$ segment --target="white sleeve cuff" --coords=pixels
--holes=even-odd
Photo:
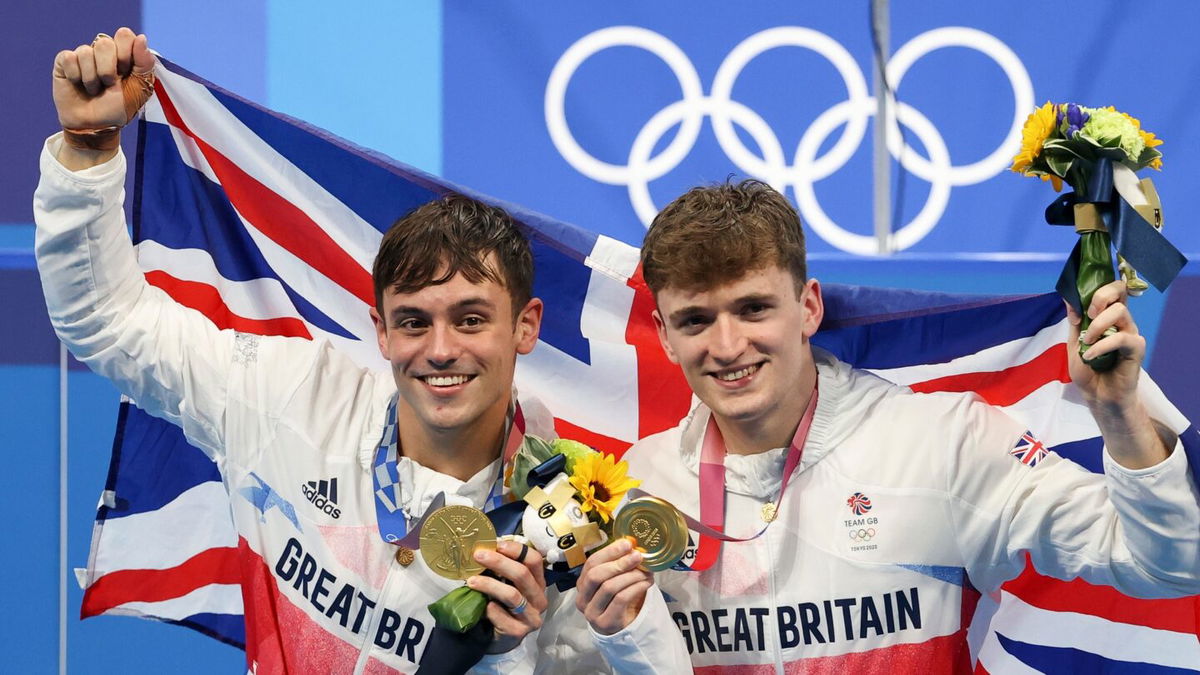
[[[642,608],[635,619],[623,629],[611,635],[602,635],[589,626],[593,641],[614,672],[625,674],[644,673],[650,675],[658,673],[691,672],[691,666],[682,639],[672,619],[661,592],[657,586],[652,586],[647,592]]]
[[[113,158],[102,164],[77,171],[70,171],[56,158],[63,141],[61,131],[47,138],[44,146],[40,162],[42,173],[52,175],[59,179],[83,185],[99,185],[114,179],[124,180],[126,161],[123,151],[119,149]]]
[[[1162,461],[1152,466],[1139,469],[1126,468],[1115,460],[1111,455],[1107,446],[1104,446],[1103,460],[1106,474],[1120,480],[1127,480],[1167,478],[1177,474],[1187,475],[1188,465],[1185,452],[1182,447],[1182,441],[1178,439],[1170,454]]]
[[[1141,568],[1156,580],[1155,594],[1162,596],[1195,594],[1200,586],[1200,532],[1195,525],[1200,519],[1200,498],[1182,442],[1178,441],[1170,455],[1157,465],[1141,469],[1128,469],[1121,466],[1105,452],[1104,461],[1109,497],[1119,516],[1128,548]]]
[[[533,672],[533,665],[528,645],[531,641],[536,643],[539,632],[535,631],[524,637],[518,645],[509,651],[496,654],[485,654],[470,672],[475,673],[495,673],[500,674],[527,675]]]

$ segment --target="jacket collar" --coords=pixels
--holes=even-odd
[[[819,399],[798,471],[803,472],[826,456],[845,436],[845,428],[839,431],[835,422],[844,406],[854,373],[850,367],[822,349],[813,346],[813,354],[818,373]],[[777,448],[753,455],[726,455],[726,490],[760,499],[772,499],[778,492],[786,459],[786,448]],[[702,403],[698,403],[685,420],[681,445],[681,457],[687,469],[698,477],[701,443],[712,412]]]

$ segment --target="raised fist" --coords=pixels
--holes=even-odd
[[[128,28],[122,27],[111,37],[101,34],[90,44],[59,52],[55,59],[53,71],[53,97],[66,142],[73,147],[97,150],[114,149],[119,141],[119,129],[132,119],[152,94],[154,58],[150,52],[145,35],[136,35]]]

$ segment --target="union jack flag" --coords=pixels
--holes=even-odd
[[[860,492],[856,492],[847,499],[847,504],[853,513],[860,516],[863,515],[871,510],[871,501],[866,495]]]
[[[1021,462],[1031,467],[1035,466],[1048,455],[1049,451],[1042,442],[1036,439],[1031,432],[1026,431],[1017,442],[1014,448],[1008,453],[1015,457]]]
[[[653,300],[639,274],[636,248],[459,187],[242,100],[162,59],[157,92],[140,120],[132,219],[138,256],[148,281],[225,329],[330,341],[367,367],[385,367],[375,350],[367,309],[373,302],[369,270],[382,233],[399,214],[451,190],[482,198],[512,212],[532,239],[538,274],[534,290],[547,306],[539,347],[518,363],[517,383],[521,390],[553,403],[558,432],[618,455],[639,438],[673,426],[688,411],[691,396],[680,373],[662,354],[651,318]],[[1055,451],[1093,471],[1100,471],[1100,438],[1087,410],[1071,395],[1063,342],[1067,332],[1062,302],[1052,295],[1006,298],[921,293],[826,285],[826,321],[814,341],[841,359],[917,391],[975,392],[1026,425],[1049,443],[1035,452]],[[201,451],[187,444],[180,429],[125,402],[121,408],[110,474],[97,516],[81,614],[126,614],[186,625],[230,644],[246,646],[237,539],[218,467]],[[1030,569],[996,596],[997,605],[982,615],[979,670],[990,672],[1200,672],[1197,599],[1135,600],[1082,582],[1049,580]],[[1181,415],[1165,421],[1182,434],[1192,467],[1200,466],[1200,438]],[[1162,399],[1158,389],[1144,377],[1142,396]],[[849,505],[865,512],[871,502],[860,492]]]

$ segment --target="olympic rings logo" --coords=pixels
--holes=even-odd
[[[841,169],[861,144],[876,105],[858,63],[842,45],[823,33],[799,26],[773,27],[750,36],[732,50],[717,69],[709,96],[704,94],[700,77],[690,59],[677,45],[659,33],[637,26],[615,26],[595,31],[577,41],[563,53],[549,76],[543,108],[550,137],[561,155],[579,172],[601,183],[625,186],[638,219],[647,227],[658,210],[650,195],[649,183],[676,168],[693,148],[707,115],[722,150],[741,171],[765,181],[781,192],[792,186],[800,213],[811,229],[832,245],[850,253],[873,254],[878,250],[875,237],[851,232],[834,223],[817,201],[813,184]],[[917,243],[934,228],[947,206],[951,187],[983,182],[1006,168],[1019,147],[1024,117],[1034,105],[1032,81],[1019,58],[1007,45],[988,33],[968,27],[941,27],[918,35],[895,52],[886,65],[887,78],[895,89],[916,61],[937,49],[960,46],[980,51],[1000,66],[1009,79],[1015,99],[1011,129],[997,148],[979,161],[963,165],[952,165],[944,138],[925,115],[903,102],[893,108],[894,119],[887,120],[887,148],[906,170],[931,184],[927,201],[913,219],[893,232],[891,250],[903,250]],[[633,141],[625,166],[600,161],[581,147],[565,118],[565,95],[571,79],[580,66],[599,51],[618,46],[639,47],[657,56],[672,70],[681,88],[682,98],[660,110],[646,122]],[[759,114],[731,97],[741,71],[761,53],[781,46],[811,49],[829,61],[842,77],[848,97],[817,116],[802,136],[789,164],[776,134]],[[903,142],[897,122],[911,130],[929,153],[928,159]],[[745,129],[762,151],[761,157],[741,143],[733,124]],[[663,135],[678,124],[679,130],[672,141],[657,155],[651,154]],[[829,135],[844,124],[842,135],[824,154],[817,155]]]
[[[848,534],[851,540],[858,542],[868,542],[875,536],[876,531],[873,527],[864,529],[850,530]]]

